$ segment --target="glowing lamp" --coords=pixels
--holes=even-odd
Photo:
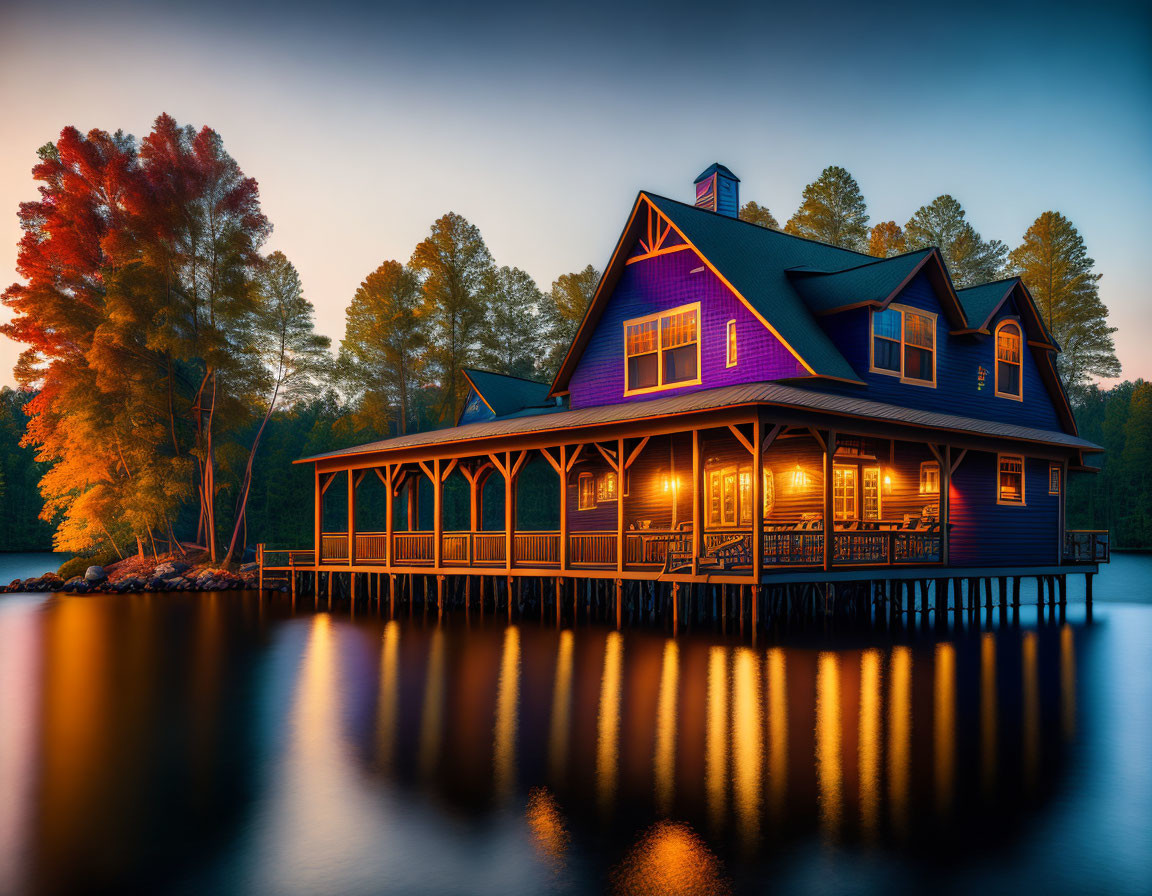
[[[792,484],[795,489],[803,488],[806,484],[806,475],[800,465],[797,464],[792,475]]]
[[[892,491],[892,478],[889,472],[884,474],[883,481],[884,492],[886,495],[890,495]]]

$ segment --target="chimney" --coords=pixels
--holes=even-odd
[[[739,212],[739,179],[726,167],[718,163],[714,163],[695,179],[695,206],[704,209],[736,218]]]

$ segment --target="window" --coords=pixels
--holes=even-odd
[[[751,464],[708,466],[706,470],[706,492],[707,526],[714,527],[752,526],[754,506],[753,493],[753,473]],[[763,475],[764,487],[764,515],[770,514],[775,502],[774,483],[771,472],[765,468]]]
[[[625,394],[632,394],[691,384],[699,383],[699,304],[673,309],[667,312],[625,322],[626,383]]]
[[[996,357],[995,374],[995,395],[1011,399],[1022,400],[1022,338],[1019,326],[1012,321],[1005,321],[999,324],[995,332]]]
[[[601,475],[597,482],[597,487],[596,498],[597,502],[609,502],[617,500],[617,474],[614,472],[608,472]]]
[[[580,473],[578,479],[578,510],[589,510],[596,508],[596,490],[595,479],[592,473]]]
[[[881,519],[880,500],[880,467],[864,467],[862,471],[862,498],[863,520],[877,520]]]
[[[1049,466],[1049,486],[1048,490],[1050,495],[1059,495],[1061,492],[1061,486],[1062,470],[1060,465],[1054,463]]]
[[[1022,456],[1000,455],[998,463],[998,495],[997,500],[999,504],[1024,506],[1025,502],[1025,491],[1024,460]]]
[[[873,312],[871,317],[872,331],[872,356],[871,371],[899,376],[903,382],[935,386],[935,334],[936,314],[891,304],[887,309]]]
[[[737,365],[737,344],[736,321],[731,319],[727,325],[727,355],[726,366],[731,367]]]
[[[836,465],[834,469],[833,492],[833,520],[852,520],[857,518],[856,479],[857,468],[853,466]]]
[[[920,494],[938,494],[940,490],[940,467],[938,462],[931,461],[921,463],[920,467],[919,490]]]

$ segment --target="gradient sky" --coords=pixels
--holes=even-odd
[[[1097,262],[1126,378],[1152,378],[1152,313],[1147,271],[1152,241],[1152,17],[1146,4],[1082,3],[905,4],[795,3],[785,7],[586,2],[555,10],[550,4],[404,3],[64,3],[0,1],[0,284],[16,279],[17,204],[36,195],[30,175],[36,149],[68,125],[145,134],[158,113],[217,129],[245,172],[259,180],[264,210],[276,227],[268,247],[283,250],[298,266],[322,331],[339,341],[345,308],[362,277],[387,258],[406,259],[437,216],[454,209],[479,226],[498,263],[523,267],[546,289],[557,275],[592,263],[602,269],[639,188],[690,201],[692,179],[712,161],[722,161],[742,177],[742,197],[768,205],[782,223],[798,205],[801,191],[828,164],[841,164],[856,175],[875,221],[905,222],[916,208],[944,191],[955,195],[980,233],[1015,246],[1038,213],[1053,207],[1075,222]],[[17,347],[0,336],[0,385],[9,384]]]

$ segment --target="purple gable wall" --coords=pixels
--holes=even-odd
[[[682,392],[807,375],[800,363],[690,249],[639,261],[626,267],[570,380],[570,406],[576,408],[645,400]],[[701,302],[701,384],[624,397],[624,321],[697,301]],[[738,364],[726,368],[726,330],[729,319],[737,322]]]
[[[1058,431],[1062,429],[1051,398],[1040,376],[1033,350],[1027,347],[1023,354],[1023,401],[996,397],[994,387],[995,346],[992,337],[948,336],[949,325],[927,276],[921,272],[896,299],[897,303],[937,313],[937,388],[900,382],[897,377],[869,372],[869,309],[856,309],[820,319],[828,335],[867,386],[866,397],[882,402],[925,410],[943,410],[960,415]],[[866,394],[858,387],[829,384],[818,386],[822,391],[861,396]],[[1011,300],[997,315],[990,327],[1005,317],[1020,319]],[[988,370],[983,389],[978,388],[978,367]]]

